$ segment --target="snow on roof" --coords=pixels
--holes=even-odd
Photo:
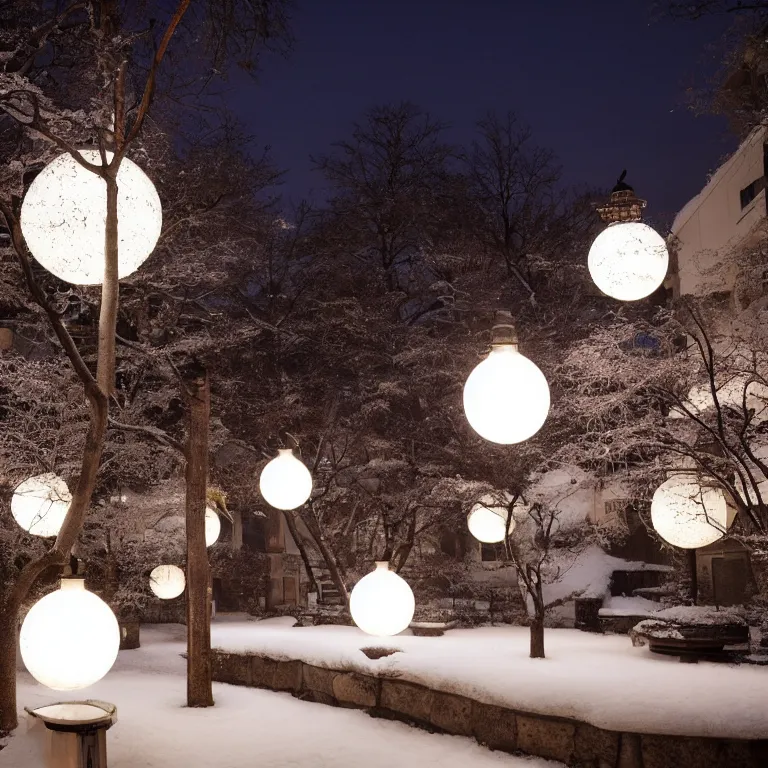
[[[745,147],[757,141],[762,142],[766,130],[763,126],[759,126],[754,129],[732,154],[712,173],[702,190],[687,203],[676,215],[672,225],[671,232],[677,234],[713,190],[725,177],[735,161],[741,154]]]

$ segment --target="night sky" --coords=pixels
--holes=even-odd
[[[300,0],[294,15],[295,49],[287,59],[268,56],[257,84],[240,74],[230,81],[226,99],[262,143],[271,145],[275,163],[288,170],[281,192],[287,200],[324,199],[324,179],[312,170],[309,155],[325,152],[333,141],[349,134],[351,123],[372,105],[402,100],[415,102],[450,125],[449,141],[469,142],[475,121],[486,109],[513,110],[533,128],[535,141],[555,151],[564,167],[566,183],[610,187],[623,167],[639,195],[649,199],[649,218],[670,216],[697,192],[734,142],[721,118],[694,116],[686,107],[685,89],[715,70],[716,60],[710,44],[720,39],[725,22],[718,17],[696,22],[675,22],[654,16],[651,0],[558,0],[522,2],[511,0]]]

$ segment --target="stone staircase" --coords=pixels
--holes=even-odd
[[[318,600],[318,605],[335,606],[343,605],[343,600],[337,588],[332,579],[329,570],[321,565],[313,565],[313,572],[319,589]]]

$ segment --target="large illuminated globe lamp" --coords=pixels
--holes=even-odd
[[[726,534],[728,523],[728,509],[725,494],[720,488],[702,484],[696,473],[682,473],[673,475],[660,485],[654,494],[651,506],[651,518],[654,529],[668,544],[685,549],[696,549],[714,543]]]
[[[184,592],[186,585],[184,571],[176,565],[161,565],[154,568],[150,574],[150,587],[153,593],[159,598],[165,600],[174,599],[179,596]]]
[[[661,286],[666,276],[669,262],[669,253],[664,239],[653,229],[640,221],[642,210],[647,202],[636,197],[632,188],[624,182],[625,170],[612,191],[610,201],[598,209],[600,216],[609,226],[597,236],[590,249],[588,257],[588,268],[593,281],[602,292],[609,296],[624,301],[635,301],[648,296]]]
[[[277,456],[268,463],[262,471],[260,478],[260,490],[263,497],[271,506],[281,510],[292,510],[298,508],[309,499],[312,491],[312,475],[302,461],[295,457],[291,449],[280,449]]]
[[[108,605],[95,594],[85,589],[83,577],[62,578],[60,588],[42,598],[31,608],[22,625],[20,636],[20,652],[25,665],[34,678],[44,685],[55,690],[68,691],[88,687],[104,677],[115,662],[120,644],[120,633],[117,619]]]
[[[516,524],[513,515],[508,511],[507,507],[495,505],[491,502],[487,504],[481,501],[475,504],[468,515],[467,522],[470,533],[480,542],[490,544],[500,543],[506,539],[507,535],[511,534]]]
[[[205,535],[206,547],[209,547],[216,543],[220,535],[221,529],[221,524],[219,516],[211,507],[207,506],[205,513]]]
[[[57,536],[67,514],[72,498],[71,494],[64,480],[53,473],[45,473],[27,479],[15,488],[11,501],[11,512],[17,523],[26,531],[33,535],[44,537],[52,537]]]
[[[392,636],[398,634],[408,628],[414,615],[415,603],[413,592],[405,580],[389,568],[388,562],[377,562],[375,570],[365,576],[355,585],[350,596],[350,613],[356,625],[367,634],[378,636]]]
[[[533,362],[519,352],[516,338],[512,324],[497,324],[493,330],[492,348],[487,358],[478,364],[470,374],[464,386],[463,399],[465,414],[470,425],[481,437],[495,443],[508,445],[522,442],[533,436],[545,423],[550,407],[550,390],[545,376]]]
[[[105,266],[105,241],[107,197],[105,180],[81,165],[67,152],[53,160],[36,176],[24,198],[20,218],[23,235],[35,259],[49,271],[64,281],[79,285],[96,285],[103,282]],[[123,158],[117,175],[118,193],[118,279],[134,273],[152,252],[160,235],[162,224],[161,203],[153,183],[137,165],[127,158]],[[102,165],[99,150],[80,150],[82,158],[95,165]],[[107,153],[108,162],[112,160],[112,153]]]
[[[589,251],[588,266],[593,281],[602,292],[614,298],[624,301],[634,301],[650,296],[663,282],[668,271],[669,255],[665,241],[654,229],[641,222],[618,222],[612,224],[597,236]]]

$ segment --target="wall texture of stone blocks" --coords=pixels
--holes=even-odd
[[[491,749],[524,753],[561,761],[574,768],[746,768],[766,768],[768,764],[768,739],[754,741],[681,737],[608,731],[577,720],[540,715],[488,704],[463,696],[430,689],[424,685],[376,675],[317,667],[297,660],[279,661],[255,654],[238,654],[212,650],[213,679],[219,682],[287,691],[300,698],[329,705],[360,708],[374,715],[401,720],[424,728],[462,736],[470,736]]]

